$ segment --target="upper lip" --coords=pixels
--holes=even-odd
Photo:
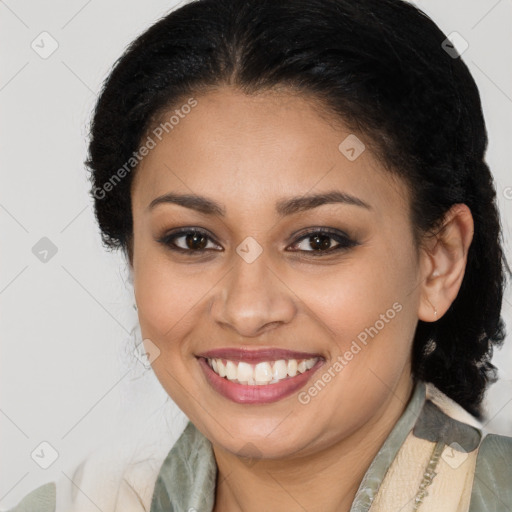
[[[315,357],[322,358],[321,354],[296,351],[292,351],[284,349],[274,348],[251,349],[243,348],[233,348],[228,347],[224,348],[215,349],[200,353],[196,356],[211,359],[226,359],[235,361],[254,362],[273,361],[283,359],[310,359]]]

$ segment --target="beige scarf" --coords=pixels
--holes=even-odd
[[[422,512],[468,512],[479,445],[471,451],[466,451],[456,443],[447,445],[442,442],[432,442],[415,436],[411,430],[393,461],[370,508],[370,512],[388,512],[392,511],[413,512],[418,510]],[[431,384],[426,385],[426,399],[429,399],[451,418],[473,426],[480,430],[482,426],[458,404],[450,399]]]

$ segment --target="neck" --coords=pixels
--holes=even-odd
[[[407,375],[401,379],[400,383],[372,419],[348,436],[327,448],[306,456],[295,456],[284,459],[261,459],[250,465],[239,457],[214,445],[213,447],[218,469],[214,512],[226,511],[235,512],[258,512],[262,510],[286,510],[292,512],[298,511],[349,512],[360,483],[370,464],[403,412],[411,396],[413,386],[412,379]]]

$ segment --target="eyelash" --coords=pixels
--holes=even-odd
[[[297,252],[310,253],[314,257],[319,257],[332,254],[340,251],[349,249],[359,244],[341,232],[323,228],[313,228],[305,231],[295,242],[290,245],[294,246],[305,240],[312,237],[312,235],[326,235],[335,240],[339,245],[333,248],[318,251],[314,250],[308,251],[300,250],[291,252]],[[210,237],[206,231],[198,228],[192,228],[188,229],[183,229],[177,232],[167,234],[156,241],[173,251],[181,253],[187,253],[199,256],[212,249],[184,249],[175,245],[174,240],[188,234],[194,234],[203,235],[215,243],[217,243]]]

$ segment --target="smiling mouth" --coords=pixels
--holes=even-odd
[[[306,372],[312,368],[321,359],[318,357],[313,357],[306,359],[282,359],[270,361],[263,361],[253,364],[242,361],[234,361],[222,358],[205,358],[204,359],[212,370],[219,376],[233,383],[252,386],[257,385],[261,385],[276,384],[281,381],[286,380]]]

